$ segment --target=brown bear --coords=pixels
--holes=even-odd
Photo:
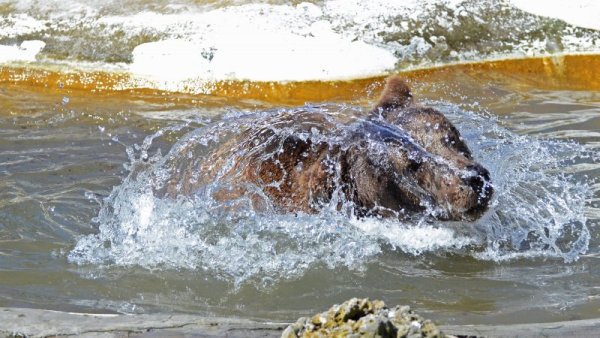
[[[192,139],[174,147],[166,163],[172,177],[162,188],[162,194],[172,197],[183,195],[202,195],[224,204],[241,199],[249,202],[254,209],[278,212],[294,212],[315,213],[326,207],[347,211],[357,217],[369,216],[406,218],[428,216],[443,220],[474,220],[486,210],[493,193],[489,172],[474,160],[458,131],[444,115],[435,109],[417,106],[413,103],[411,91],[404,80],[397,76],[391,76],[388,80],[380,98],[368,115],[363,117],[347,116],[338,111],[311,110],[275,112],[260,119],[226,141],[206,148],[200,161],[194,161],[193,148],[197,146]]]

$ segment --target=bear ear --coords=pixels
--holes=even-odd
[[[412,103],[412,94],[408,85],[405,79],[397,75],[394,75],[387,78],[385,87],[377,103],[373,108],[372,112],[383,111],[389,111],[400,108],[404,108],[408,106]]]

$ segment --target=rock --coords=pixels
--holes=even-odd
[[[311,317],[302,317],[286,328],[282,334],[282,338],[289,338],[304,337],[308,338],[317,337],[409,337],[425,337],[429,338],[450,337],[442,333],[432,321],[427,320],[415,313],[407,306],[397,306],[391,309],[387,308],[384,301],[353,298],[339,305],[335,305],[327,311]]]

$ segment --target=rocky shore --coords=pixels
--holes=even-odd
[[[415,313],[407,306],[397,306],[393,308],[388,308],[383,301],[353,298],[339,305],[335,305],[328,310],[310,317],[304,317],[287,327],[282,334],[282,338],[311,337],[380,337],[387,338],[406,337],[413,338],[422,337],[431,338],[454,337],[445,335],[432,321],[426,319]]]

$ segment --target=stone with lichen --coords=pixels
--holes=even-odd
[[[311,317],[303,317],[286,328],[281,338],[305,337],[309,338],[316,337],[424,337],[430,338],[439,337],[452,337],[443,334],[434,323],[416,314],[407,306],[397,306],[393,308],[387,308],[383,301],[353,298],[340,305],[335,305],[327,311]]]

